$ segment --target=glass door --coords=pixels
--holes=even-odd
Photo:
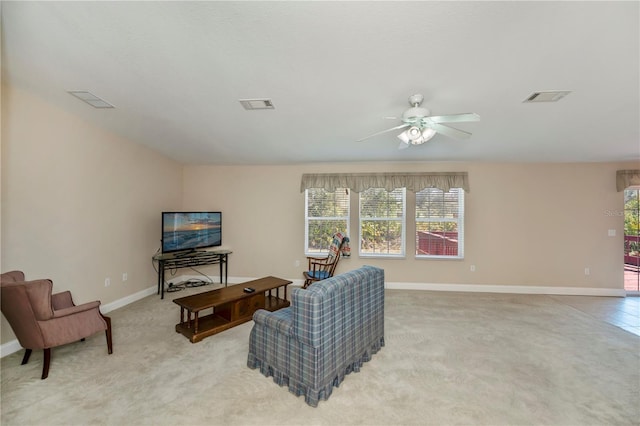
[[[633,187],[625,190],[624,195],[624,287],[628,294],[640,295],[640,187]]]

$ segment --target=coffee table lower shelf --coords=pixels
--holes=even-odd
[[[176,332],[181,333],[193,343],[198,342],[205,338],[241,324],[252,320],[253,314],[257,309],[264,309],[273,311],[290,306],[290,301],[273,296],[262,294],[258,294],[248,299],[243,299],[230,302],[212,309],[214,313],[200,317],[196,311],[195,317],[191,318],[189,313],[186,322],[183,317],[180,323],[176,324],[175,328]]]

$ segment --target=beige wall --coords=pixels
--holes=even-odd
[[[228,271],[231,277],[279,276],[290,279],[300,279],[304,265],[304,196],[299,190],[301,174],[319,172],[469,171],[471,191],[465,198],[465,260],[414,260],[414,241],[409,237],[406,259],[359,259],[356,246],[351,259],[341,261],[338,273],[367,263],[385,268],[388,282],[577,287],[622,289],[622,193],[615,192],[615,170],[640,167],[638,163],[551,164],[424,163],[323,164],[272,166],[183,166],[139,145],[110,134],[19,90],[2,87],[2,166],[0,270],[24,269],[29,278],[52,277],[55,291],[72,290],[77,303],[98,299],[107,304],[156,285],[156,274],[149,259],[159,246],[161,210],[221,210],[223,214],[223,245],[233,250]],[[357,200],[352,198],[351,238],[357,240]],[[3,317],[1,343],[15,339]],[[217,276],[217,266],[201,270]],[[104,277],[111,277],[111,287],[104,287]],[[607,237],[607,230],[616,229],[616,237]],[[120,279],[124,271],[130,276],[126,283]],[[589,277],[583,273],[586,267],[591,269]],[[476,272],[470,272],[470,265],[476,265]],[[409,211],[414,202],[409,195]]]
[[[465,260],[415,260],[411,254],[415,250],[413,238],[409,238],[406,259],[359,259],[356,246],[352,248],[352,259],[341,261],[338,272],[369,264],[384,267],[388,282],[443,284],[469,284],[606,288],[621,289],[623,285],[623,217],[615,212],[622,212],[623,196],[615,190],[615,173],[618,168],[638,168],[638,163],[539,164],[437,163],[378,163],[374,164],[329,164],[278,166],[186,166],[184,173],[184,209],[218,209],[223,211],[223,244],[234,252],[230,257],[229,275],[244,277],[271,275],[300,279],[304,266],[304,194],[299,192],[301,174],[317,172],[468,171],[471,188],[465,199]],[[357,205],[352,198],[351,240],[357,240]],[[616,237],[608,237],[608,229],[616,229]],[[295,267],[295,260],[301,260],[301,267]],[[476,272],[470,272],[470,265],[476,265]],[[409,210],[414,204],[408,195]],[[585,275],[584,268],[590,268],[590,275]]]
[[[180,209],[182,186],[182,166],[146,148],[103,131],[20,90],[2,87],[2,135],[1,250],[0,259],[2,272],[17,269],[24,270],[28,278],[52,278],[55,291],[71,290],[77,304],[98,299],[105,304],[149,288],[157,282],[150,258],[159,247],[161,210]],[[15,338],[3,317],[1,332],[2,344]],[[105,277],[111,277],[111,286],[104,287]],[[129,280],[122,282],[122,274],[126,272]]]

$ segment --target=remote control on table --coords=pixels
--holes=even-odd
[[[248,287],[246,287],[242,290],[246,293],[251,293],[255,292],[255,289]]]

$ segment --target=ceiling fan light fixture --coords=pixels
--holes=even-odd
[[[429,140],[435,136],[436,132],[435,130],[429,127],[425,127],[422,132],[422,138],[424,139],[424,143],[425,142]]]
[[[404,149],[410,145],[420,145],[425,143],[434,137],[436,133],[440,133],[448,137],[456,139],[466,139],[470,137],[471,133],[445,125],[444,123],[476,122],[480,120],[480,116],[475,113],[466,113],[432,116],[429,110],[420,106],[423,100],[423,95],[416,94],[409,97],[409,103],[411,107],[403,112],[401,118],[402,124],[373,134],[361,139],[357,140],[359,142],[372,137],[401,129],[406,129],[396,136],[401,140],[400,149]],[[387,117],[385,118],[398,119],[394,117]]]
[[[417,126],[413,126],[396,136],[405,144],[420,145],[426,142],[435,136],[436,131],[431,128],[427,127],[423,129]]]
[[[422,133],[420,128],[416,126],[413,126],[406,130],[408,138],[409,138],[412,143],[414,143],[422,138]]]
[[[409,136],[407,135],[407,131],[404,131],[397,136],[404,144],[408,145],[410,142]]]

